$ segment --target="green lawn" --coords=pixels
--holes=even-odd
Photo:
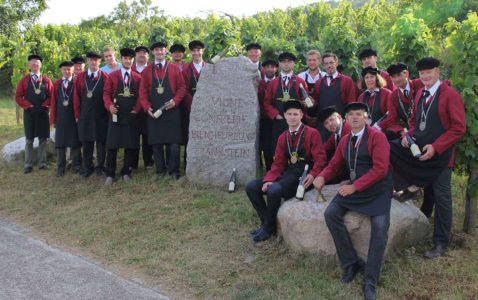
[[[158,286],[171,297],[183,299],[362,299],[360,279],[349,285],[339,284],[340,271],[333,259],[321,259],[317,256],[291,253],[281,239],[275,239],[260,246],[254,246],[246,234],[259,224],[243,190],[230,195],[224,190],[193,185],[183,180],[176,182],[166,179],[158,181],[153,179],[153,172],[140,170],[129,185],[119,182],[110,187],[105,187],[102,181],[94,177],[86,180],[70,173],[59,179],[54,176],[54,163],[50,162],[50,170],[42,171],[35,169],[32,174],[22,175],[22,166],[2,166],[0,170],[0,215],[31,229],[34,233],[61,247],[80,253],[103,263],[128,277],[143,278],[149,285]],[[384,265],[378,294],[381,299],[475,299],[478,295],[478,238],[461,233],[463,218],[463,197],[466,186],[464,176],[454,176],[454,238],[448,256],[435,260],[425,260],[421,255],[428,246],[429,239],[390,258]],[[22,127],[15,125],[15,110],[13,101],[0,100],[0,145],[22,134]],[[248,256],[255,258],[250,265],[243,262]]]

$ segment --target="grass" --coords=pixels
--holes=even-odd
[[[173,298],[186,299],[362,299],[360,279],[349,285],[339,284],[340,270],[333,259],[324,259],[317,256],[292,253],[279,237],[256,247],[249,240],[247,233],[259,223],[243,191],[230,194],[222,190],[191,184],[183,180],[176,182],[166,179],[154,181],[152,171],[138,171],[129,185],[119,182],[107,188],[97,177],[84,180],[70,173],[59,179],[54,176],[54,165],[52,161],[50,170],[40,172],[36,169],[29,175],[21,174],[22,166],[5,166],[0,169],[0,215],[32,230],[34,234],[45,238],[51,243],[97,260],[130,278],[143,278],[149,286],[157,286]],[[461,233],[463,217],[463,200],[466,182],[464,177],[455,175],[453,189],[454,197],[454,238],[448,256],[435,260],[424,260],[421,255],[429,245],[428,240],[393,256],[384,264],[378,294],[381,299],[474,299],[478,297],[478,238]],[[0,100],[0,145],[22,134],[22,126],[15,125],[13,101]],[[244,263],[246,258],[253,259],[251,263]]]

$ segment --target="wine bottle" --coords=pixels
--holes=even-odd
[[[112,121],[113,123],[117,123],[118,122],[118,118],[117,113],[113,113],[112,116]],[[113,99],[114,107],[118,109],[117,102],[116,98]]]
[[[312,100],[303,86],[302,83],[299,83],[299,86],[305,102],[307,107],[310,108],[314,105]]]
[[[415,158],[419,158],[422,154],[421,150],[420,149],[408,132],[408,131],[405,127],[404,129],[405,135],[407,140],[409,144],[409,148],[410,148],[412,154]]]
[[[223,58],[224,58],[227,53],[228,52],[230,47],[227,48],[220,52],[211,59],[211,63],[214,64],[215,64]]]
[[[228,189],[229,194],[230,193],[235,192],[236,183],[237,177],[236,172],[236,168],[233,168],[233,170],[232,174],[230,178]]]
[[[371,126],[377,129],[381,130],[381,126],[380,128],[379,123],[383,121],[388,115],[388,110],[384,115],[377,120],[377,121]]]
[[[167,104],[166,102],[164,105],[160,107],[157,111],[153,113],[154,118],[156,118],[156,119],[160,117],[164,112],[166,110]]]
[[[303,171],[302,175],[299,180],[299,184],[297,188],[296,195],[296,199],[301,200],[303,200],[304,199],[305,189],[304,183],[307,176],[307,173],[309,166],[310,165],[306,164]]]

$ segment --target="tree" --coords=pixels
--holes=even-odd
[[[46,0],[4,0],[0,2],[0,23],[0,34],[9,37],[18,34],[18,32],[23,31],[33,25],[40,15],[47,7]]]

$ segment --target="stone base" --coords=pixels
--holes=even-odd
[[[283,203],[278,214],[278,220],[280,231],[285,241],[293,251],[327,255],[336,255],[336,249],[324,218],[324,212],[330,202],[337,193],[338,185],[328,185],[321,191],[327,202],[317,202],[318,194],[315,189],[307,192],[303,201],[299,201],[294,198]],[[392,252],[402,248],[422,242],[429,232],[429,222],[425,215],[415,206],[411,203],[401,203],[392,199],[388,245],[385,252],[385,258]],[[367,216],[354,212],[348,212],[345,217],[345,224],[349,232],[355,248],[359,256],[366,261],[370,236],[370,221]]]
[[[11,164],[16,164],[23,163],[25,158],[24,155],[25,146],[26,142],[26,138],[22,137],[7,144],[3,147],[2,156],[4,163]],[[55,135],[55,129],[50,132],[50,139],[47,139],[47,158],[56,156],[54,139]],[[39,140],[38,142],[38,138],[35,138],[33,146],[34,146],[34,165],[36,162],[36,156]]]

